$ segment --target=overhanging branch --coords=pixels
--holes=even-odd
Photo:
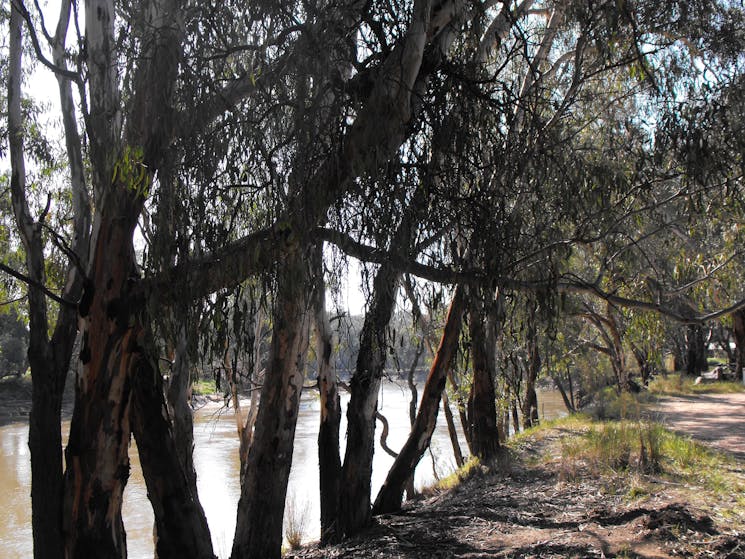
[[[33,288],[38,289],[44,293],[47,296],[61,305],[73,308],[77,308],[77,303],[65,299],[57,295],[51,291],[45,286],[36,281],[24,274],[0,262],[0,270]]]

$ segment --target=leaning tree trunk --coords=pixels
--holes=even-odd
[[[402,275],[389,263],[384,263],[379,268],[373,281],[373,293],[371,306],[366,316],[360,336],[360,345],[355,372],[351,380],[351,395],[347,413],[348,425],[346,450],[343,464],[339,512],[339,536],[344,537],[353,535],[369,524],[371,517],[371,483],[375,425],[379,389],[386,361],[386,329],[390,321],[395,304],[396,292]],[[426,190],[423,184],[419,184],[404,212],[402,219],[391,240],[390,249],[394,254],[408,255],[417,221],[417,213],[426,196]]]
[[[179,439],[174,436],[164,395],[161,374],[147,353],[140,353],[133,362],[132,381],[133,390],[132,403],[132,427],[147,488],[149,499],[153,507],[156,529],[155,551],[158,559],[179,559],[183,558],[214,559],[208,524],[196,492],[196,476],[191,461],[187,470],[184,466],[184,460],[191,460],[192,446],[179,448]],[[149,344],[148,333],[144,331],[145,343]]]
[[[417,464],[428,447],[435,427],[442,393],[445,389],[447,378],[447,371],[451,364],[457,348],[461,325],[464,303],[463,288],[456,287],[438,350],[432,365],[424,388],[418,413],[410,434],[389,472],[373,506],[373,514],[383,514],[400,510],[404,489],[407,482],[413,475]]]
[[[318,374],[318,386],[320,397],[320,421],[318,437],[320,505],[321,513],[321,527],[320,544],[324,545],[336,541],[341,474],[340,439],[341,405],[336,376],[331,367],[331,359],[333,338],[325,306],[325,283],[323,273],[323,244],[318,244],[314,249],[314,273],[315,277],[314,300],[314,312],[316,336],[316,354]]]
[[[471,353],[473,372],[473,379],[468,404],[468,413],[470,437],[473,454],[483,461],[489,461],[495,457],[500,447],[495,394],[494,371],[490,369],[486,344],[495,342],[487,338],[483,313],[479,311],[472,294],[472,303],[470,314]]]
[[[541,366],[541,360],[536,341],[533,337],[529,342],[530,352],[530,360],[527,366],[527,370],[525,390],[525,399],[523,405],[523,428],[529,428],[538,424],[538,403],[536,389],[537,376]]]
[[[248,457],[238,505],[236,530],[232,551],[232,559],[264,559],[279,558],[281,554],[283,515],[290,469],[292,461],[294,438],[302,388],[308,338],[309,298],[311,279],[307,264],[307,255],[299,249],[287,255],[283,268],[279,273],[273,320],[273,329],[269,364],[262,389],[257,421]]]

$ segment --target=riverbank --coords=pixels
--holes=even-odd
[[[473,468],[463,481],[449,489],[434,489],[429,497],[405,505],[401,513],[379,517],[368,531],[345,543],[320,550],[312,547],[289,552],[286,557],[296,559],[397,557],[402,558],[575,558],[596,557],[651,558],[683,557],[729,559],[745,558],[745,462],[729,454],[715,451],[665,430],[657,424],[633,422],[596,423],[586,418],[570,418],[519,436],[512,441],[497,465]],[[650,434],[645,451],[633,443],[646,437]],[[615,454],[617,449],[628,447],[628,453]]]

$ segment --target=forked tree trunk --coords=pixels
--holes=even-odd
[[[568,412],[572,413],[576,412],[576,410],[572,400],[567,393],[558,375],[552,375],[551,377],[555,384],[561,396],[565,406]]]
[[[115,35],[115,3],[111,0],[88,0],[85,12],[86,40],[89,74],[89,114],[87,119],[91,168],[97,202],[96,237],[87,281],[79,307],[83,336],[81,358],[84,368],[77,384],[76,400],[66,455],[64,526],[67,558],[125,558],[126,542],[121,517],[122,494],[129,474],[130,408],[134,373],[143,359],[153,361],[145,330],[149,319],[144,301],[138,291],[138,277],[132,237],[153,176],[162,162],[173,134],[173,93],[179,70],[183,32],[182,4],[173,0],[154,0],[143,7],[142,49],[132,76],[127,117],[123,119]],[[158,449],[164,452],[171,447],[160,440]],[[167,458],[178,464],[175,454]]]
[[[310,273],[307,267],[307,255],[298,250],[287,255],[283,268],[279,273],[273,320],[273,329],[269,364],[262,389],[257,421],[248,457],[238,505],[236,531],[231,555],[233,559],[266,559],[279,558],[281,554],[283,514],[293,450],[293,444],[303,382],[306,353],[308,345]]]
[[[318,386],[320,397],[320,421],[318,439],[321,526],[320,543],[324,545],[337,541],[338,525],[337,527],[341,474],[340,439],[341,405],[336,376],[331,366],[331,362],[333,337],[325,306],[325,284],[323,270],[323,245],[319,244],[314,249],[314,311],[316,338],[316,354],[318,373]]]
[[[133,362],[132,381],[133,388],[132,405],[132,427],[148,492],[148,496],[153,508],[156,526],[155,548],[158,559],[179,559],[183,558],[214,559],[210,534],[205,516],[196,494],[196,477],[191,459],[193,445],[179,448],[180,441],[174,437],[164,396],[161,374],[146,353],[140,353]],[[144,332],[145,344],[149,346],[148,333]],[[190,471],[184,467],[184,460],[189,460]]]
[[[409,436],[390,470],[373,506],[373,514],[383,514],[400,510],[405,485],[412,476],[419,461],[428,447],[435,427],[441,399],[447,380],[447,371],[450,366],[458,344],[465,298],[461,287],[456,287],[450,307],[438,350],[436,354],[425,385],[416,419]]]
[[[494,340],[487,339],[485,322],[486,318],[480,310],[481,304],[472,300],[470,315],[471,355],[473,371],[473,377],[468,405],[468,414],[471,445],[473,454],[483,461],[489,461],[495,457],[500,447],[495,394],[494,372],[489,365],[487,343],[494,343]]]

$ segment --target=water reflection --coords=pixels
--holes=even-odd
[[[194,424],[195,450],[194,460],[198,475],[199,496],[209,523],[216,554],[220,557],[229,557],[235,528],[237,504],[240,491],[238,449],[235,421],[231,410],[212,405],[197,411]],[[0,428],[0,540],[6,559],[26,559],[32,556],[32,540],[30,520],[30,467],[27,443],[28,433],[26,424],[12,424]],[[316,539],[320,530],[320,508],[318,494],[318,466],[317,437],[319,422],[319,403],[316,394],[309,391],[302,396],[288,495],[296,511],[306,511],[307,539]],[[153,557],[152,529],[153,518],[134,443],[131,450],[131,476],[124,495],[123,513],[129,556],[133,559],[148,559]],[[381,391],[380,410],[390,421],[388,444],[393,449],[401,448],[409,432],[408,408],[409,392],[405,386],[387,382]],[[432,483],[437,475],[445,475],[454,469],[454,458],[444,420],[441,413],[432,443],[432,455],[425,455],[415,474],[416,487]],[[382,484],[393,459],[377,445],[373,467],[373,498]],[[545,393],[539,396],[541,409],[547,418],[563,413],[563,405],[557,394]],[[340,432],[347,432],[344,415]],[[462,449],[466,449],[461,432]],[[67,433],[69,423],[62,426]],[[348,397],[342,401],[345,407]]]

